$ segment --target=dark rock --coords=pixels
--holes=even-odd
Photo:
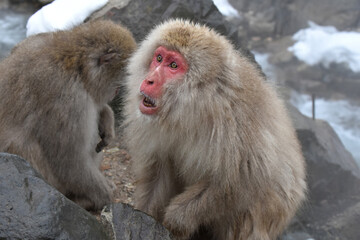
[[[143,40],[145,37],[154,26],[170,18],[179,18],[186,19],[205,24],[215,29],[222,34],[228,36],[233,42],[235,44],[239,46],[240,40],[238,39],[237,28],[229,23],[225,19],[214,4],[212,0],[199,1],[195,0],[173,0],[169,1],[147,0],[133,0],[128,3],[128,5],[120,9],[114,8],[105,14],[104,18],[123,23],[133,33],[135,38],[138,42]]]
[[[72,239],[76,240],[83,239],[92,239],[96,240],[109,239],[103,229],[101,224],[89,213],[75,204],[45,182],[37,172],[23,159],[17,156],[4,153],[0,153],[0,239],[60,239],[58,240]]]
[[[35,12],[42,7],[42,4],[37,0],[7,0],[9,3],[9,8],[20,13],[29,13],[29,12],[33,13]]]
[[[289,236],[294,233],[299,234],[304,231],[312,236],[317,240],[350,239],[360,239],[360,200],[360,170],[352,156],[347,151],[344,147],[334,131],[326,122],[319,120],[312,120],[302,115],[293,107],[289,106],[291,113],[303,151],[307,166],[307,180],[309,188],[308,196],[308,200],[303,207],[285,235]]]
[[[10,5],[9,0],[4,0],[0,2],[0,10],[3,9],[8,9]]]
[[[52,0],[36,0],[42,4],[48,4],[54,1]]]
[[[359,0],[320,0],[316,1],[308,0],[296,0],[298,1],[287,0],[288,3],[284,10],[286,13],[287,17],[284,17],[284,22],[278,22],[278,33],[282,35],[292,34],[302,28],[307,27],[307,23],[309,20],[321,25],[329,25],[334,26],[340,30],[344,30],[355,26],[359,26],[359,21],[360,13],[358,10],[359,4]]]
[[[140,211],[133,209],[130,205],[119,203],[115,204],[111,204],[106,210],[102,212],[102,217],[107,219],[107,221],[110,221],[113,228],[114,235],[115,235],[117,240],[169,240],[171,239],[169,231],[159,223],[155,219],[148,215]]]

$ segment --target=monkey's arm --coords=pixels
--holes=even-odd
[[[177,237],[187,238],[198,229],[200,225],[211,223],[217,214],[209,214],[209,212],[218,212],[221,206],[219,205],[221,196],[219,193],[220,190],[211,185],[206,180],[195,184],[187,188],[184,192],[172,199],[165,212],[164,225]],[[221,211],[218,215],[221,215]]]
[[[156,219],[161,222],[163,220],[164,212],[165,207],[169,204],[171,197],[176,194],[176,185],[173,178],[174,175],[170,167],[166,162],[162,164],[158,164],[156,161],[152,164],[148,165],[141,165],[135,163],[137,176],[142,176],[137,179],[136,184],[135,198],[136,200],[135,207],[151,215]],[[164,191],[165,188],[168,191]]]
[[[102,110],[100,112],[98,128],[99,132],[99,136],[101,137],[101,141],[97,144],[96,148],[96,152],[99,152],[110,143],[115,136],[114,123],[114,114],[112,110],[109,105],[106,104]]]

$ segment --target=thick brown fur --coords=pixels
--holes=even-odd
[[[211,231],[212,239],[220,240],[241,239],[260,240],[275,239],[285,228],[305,197],[306,190],[304,161],[296,135],[283,104],[269,82],[265,81],[257,67],[238,52],[226,39],[207,27],[181,20],[171,20],[155,28],[142,43],[130,60],[128,68],[130,75],[126,82],[129,92],[127,99],[125,129],[128,146],[132,159],[137,182],[135,195],[136,207],[152,215],[170,229],[176,239],[197,239],[199,229]],[[159,109],[158,114],[149,116],[140,113],[139,106],[142,97],[139,92],[139,86],[146,77],[154,50],[160,46],[182,53],[190,67],[183,80],[164,85],[164,94],[158,103]]]
[[[98,168],[103,155],[97,153],[101,148],[109,143],[114,136],[114,118],[112,110],[107,104],[114,96],[116,89],[124,75],[127,59],[135,48],[135,42],[130,32],[121,26],[108,21],[97,21],[84,24],[69,31],[63,31],[41,34],[29,37],[14,48],[10,56],[0,63],[0,140],[0,151],[17,154],[28,160],[34,168],[38,170],[48,182],[64,194],[87,209],[99,209],[111,201],[112,189]]]

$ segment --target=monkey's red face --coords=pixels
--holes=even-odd
[[[154,55],[149,68],[149,71],[146,77],[143,81],[140,87],[140,91],[143,96],[143,98],[140,104],[140,111],[144,114],[151,115],[155,114],[158,110],[157,102],[163,94],[163,88],[164,84],[174,81],[180,81],[184,76],[188,69],[188,66],[185,59],[179,52],[167,50],[165,47],[161,46],[155,50]]]

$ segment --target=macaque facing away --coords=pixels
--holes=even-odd
[[[124,28],[109,21],[97,21],[84,24],[69,31],[62,31],[31,36],[16,46],[9,57],[0,62],[0,151],[16,154],[21,156],[30,162],[34,168],[38,170],[47,181],[65,195],[87,209],[98,210],[111,201],[112,191],[104,176],[100,173],[99,166],[102,156],[99,152],[114,136],[114,118],[112,110],[107,104],[114,96],[120,80],[124,77],[124,70],[128,58],[135,48],[135,42],[130,32]]]
[[[199,239],[202,233],[207,233],[208,239],[221,240],[260,240],[275,239],[285,228],[305,197],[306,186],[304,161],[296,135],[283,104],[269,82],[265,81],[255,64],[235,50],[232,44],[222,36],[207,27],[181,20],[171,20],[156,27],[141,44],[130,60],[128,68],[129,76],[126,82],[129,92],[127,97],[125,131],[129,151],[132,158],[136,178],[135,207],[153,216],[167,227],[177,239]]]

